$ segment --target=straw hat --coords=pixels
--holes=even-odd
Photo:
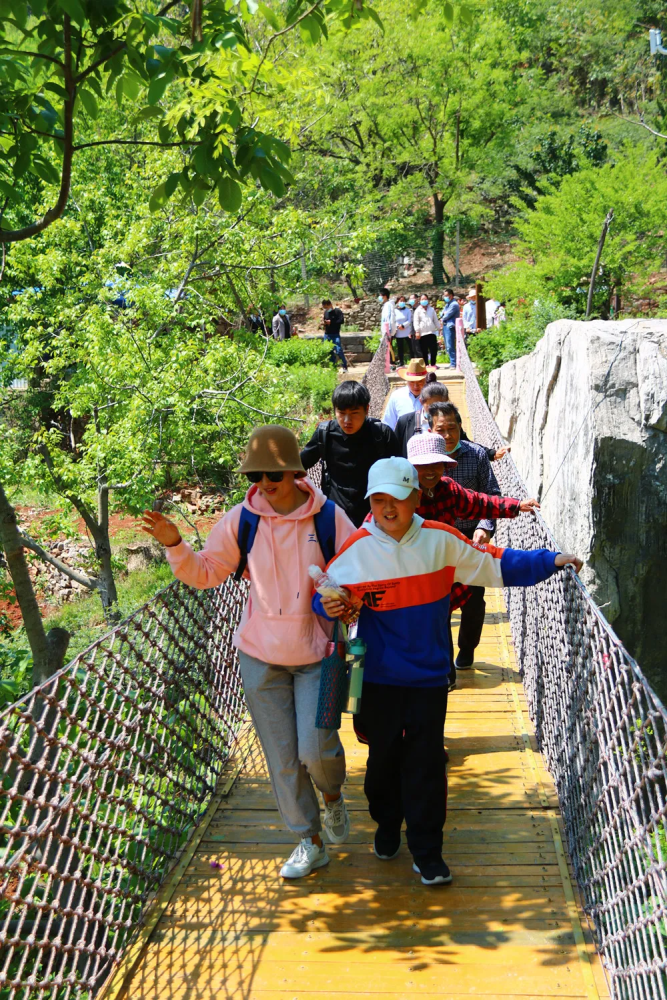
[[[245,458],[239,470],[241,473],[252,472],[267,472],[292,471],[302,476],[306,474],[301,461],[298,440],[292,431],[280,425],[265,425],[256,428],[252,433],[248,442]]]
[[[412,358],[407,367],[398,368],[396,374],[406,381],[420,381],[424,379],[429,371],[437,371],[436,367],[427,367],[422,358]]]
[[[468,290],[467,297],[468,299],[472,298],[476,298],[476,288],[473,287]]]

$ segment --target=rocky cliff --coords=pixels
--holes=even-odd
[[[578,552],[587,562],[581,577],[631,653],[635,656],[663,700],[667,698],[667,320],[630,320],[619,322],[580,322],[564,320],[550,325],[533,353],[499,368],[490,377],[489,405],[503,435],[512,446],[512,455],[532,494],[542,499],[544,516],[562,548]]]

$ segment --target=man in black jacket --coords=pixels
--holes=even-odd
[[[313,436],[301,453],[303,467],[308,470],[321,460],[323,464],[322,490],[325,494],[342,508],[356,526],[360,526],[371,508],[366,498],[368,470],[377,460],[400,455],[398,441],[392,429],[375,418],[368,417],[370,395],[365,386],[353,381],[346,381],[337,386],[332,397],[335,419],[319,424]]]
[[[331,300],[327,299],[322,300],[322,306],[324,310],[323,318],[324,330],[324,339],[329,341],[333,344],[332,359],[334,363],[337,355],[342,362],[344,371],[347,371],[348,367],[347,361],[342,347],[340,333],[341,328],[344,323],[344,315],[341,309],[337,307],[334,308]]]

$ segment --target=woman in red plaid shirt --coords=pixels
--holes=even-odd
[[[513,518],[521,513],[539,509],[539,503],[534,499],[519,500],[514,498],[485,494],[466,489],[444,474],[447,464],[456,465],[455,461],[447,454],[445,442],[439,434],[428,432],[414,435],[408,442],[408,460],[416,467],[422,492],[417,514],[425,519],[439,522],[454,526],[457,519],[484,519]],[[451,611],[461,607],[470,598],[470,587],[456,583],[451,588]],[[450,691],[456,686],[456,676],[454,671],[450,677]],[[452,666],[454,661],[452,645]]]

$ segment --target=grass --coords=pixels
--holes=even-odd
[[[62,606],[47,615],[44,622],[47,630],[54,627],[66,628],[72,634],[67,654],[68,662],[111,629],[105,621],[99,595],[91,593]],[[25,631],[20,627],[0,640],[0,708],[2,704],[2,682],[9,682],[13,686],[5,692],[12,695],[7,701],[15,700],[31,688],[31,659]],[[126,617],[171,583],[174,577],[167,563],[153,565],[145,570],[136,571],[117,581],[120,613],[122,618]]]

